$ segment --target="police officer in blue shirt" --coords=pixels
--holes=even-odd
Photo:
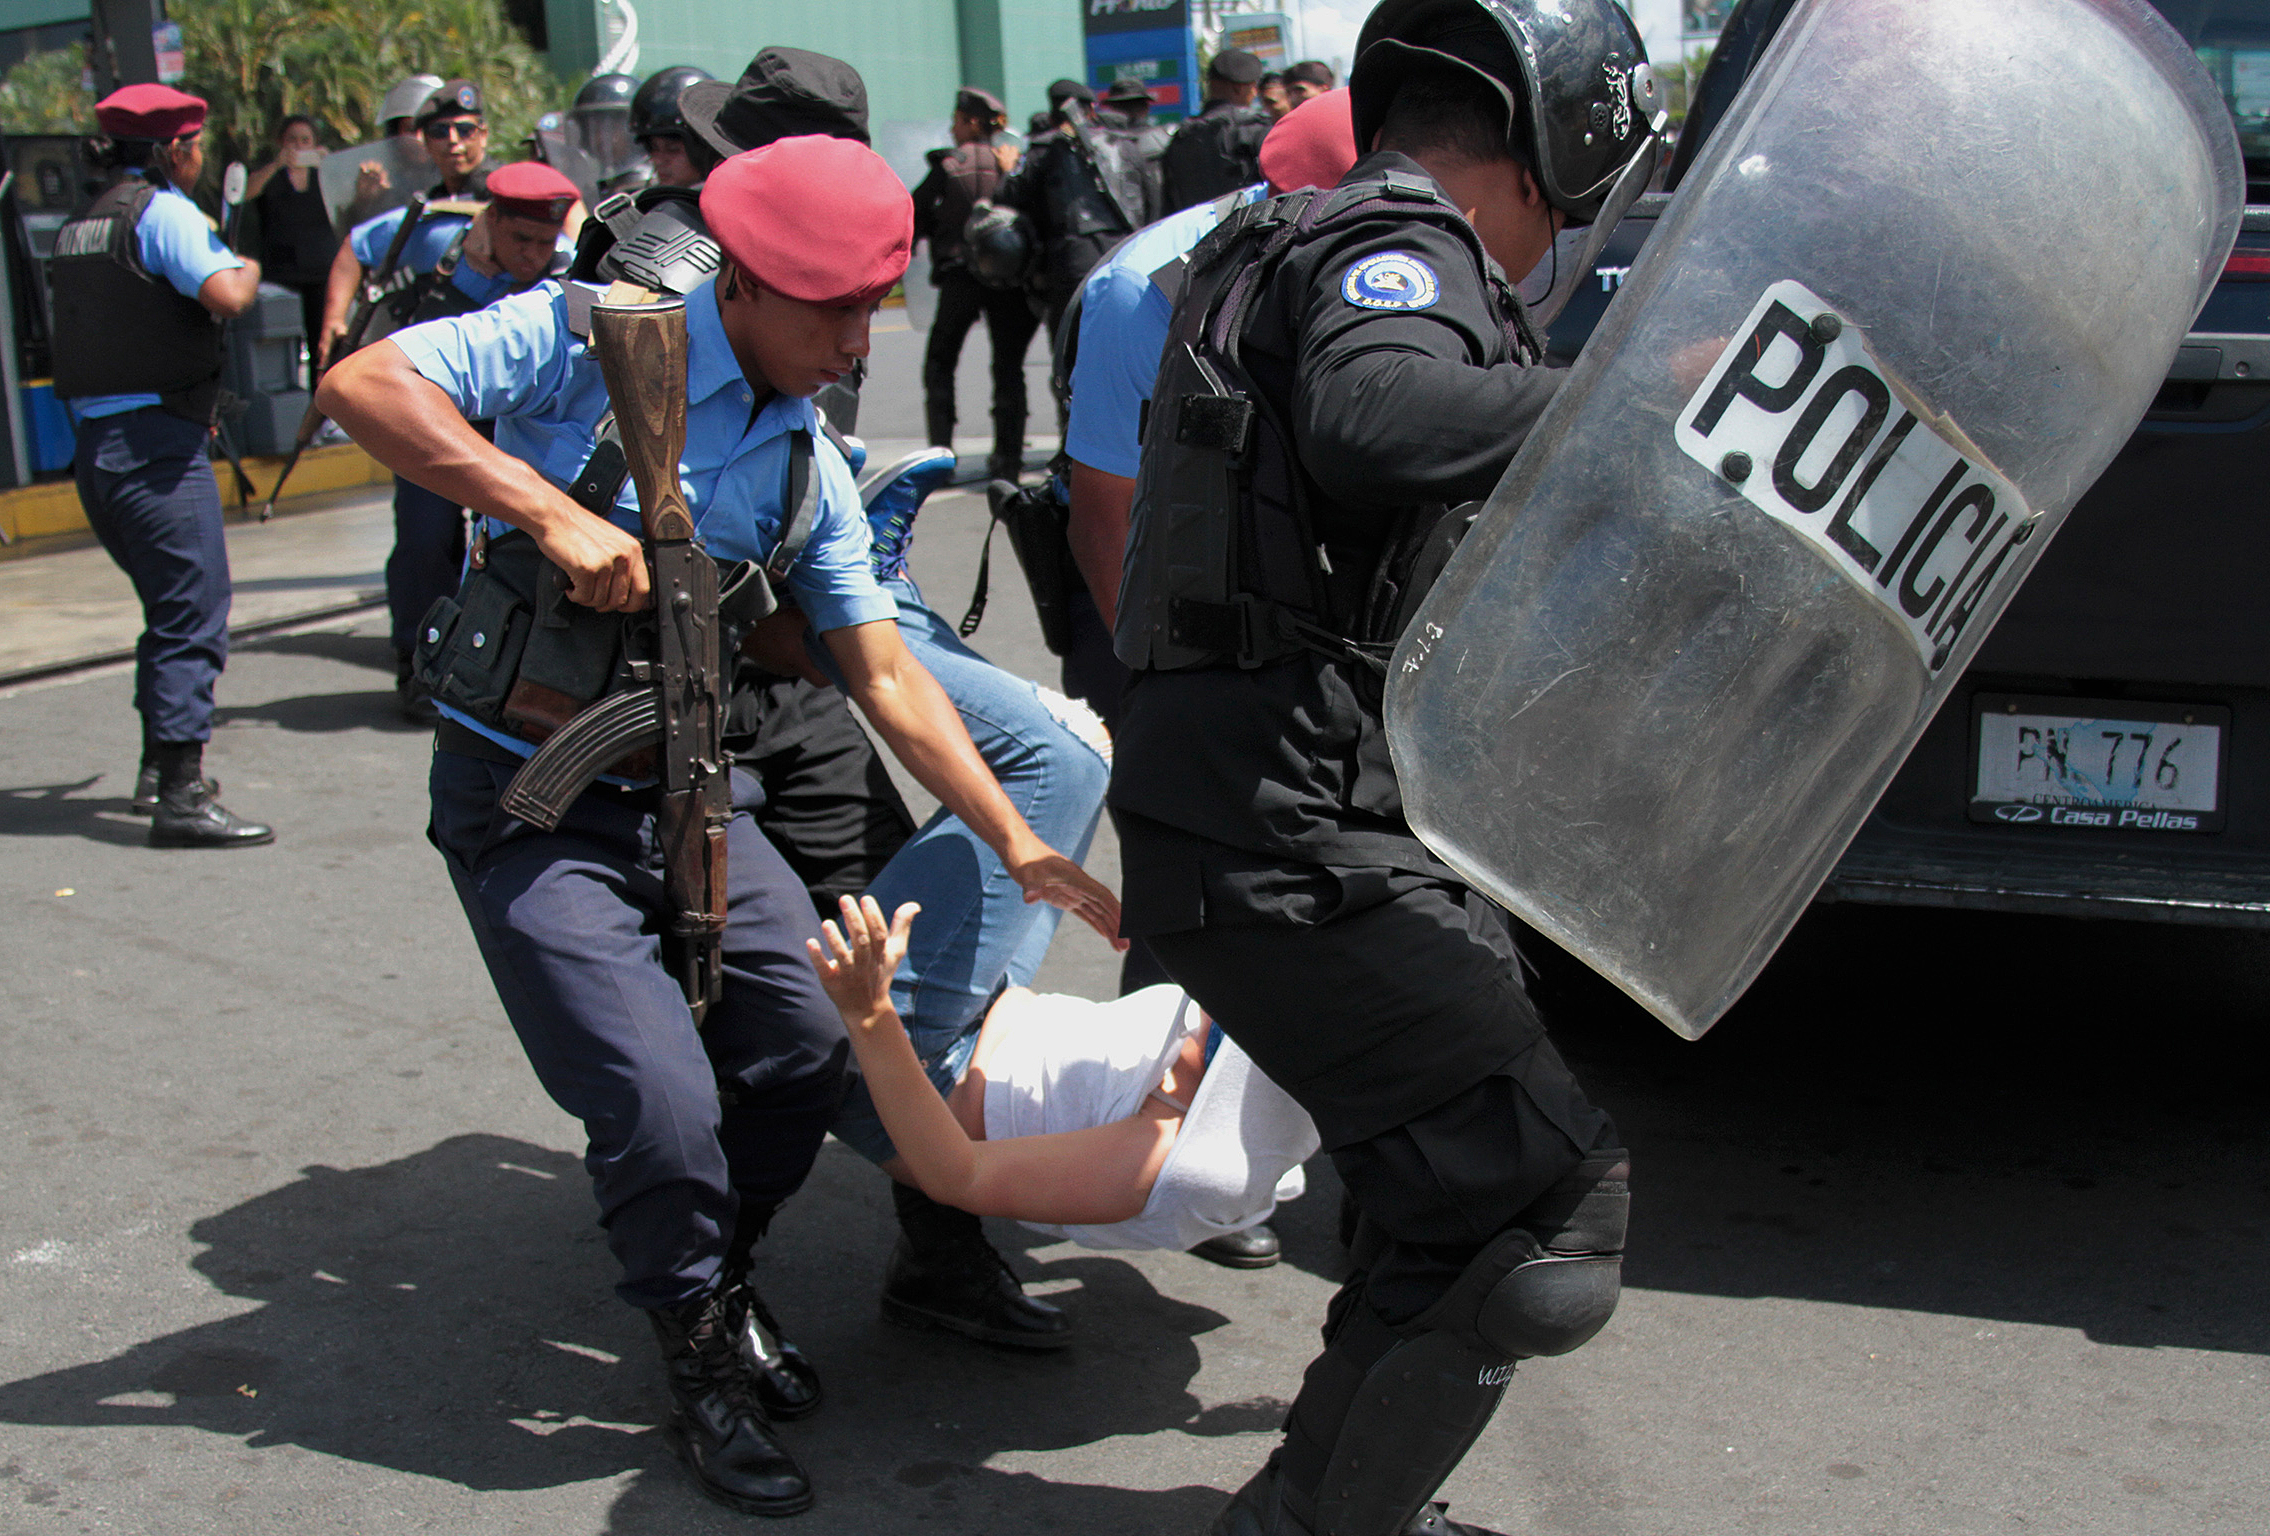
[[[1140,422],[1154,385],[1188,255],[1228,212],[1270,194],[1335,185],[1357,158],[1348,93],[1334,92],[1304,104],[1271,127],[1259,153],[1263,181],[1167,216],[1125,241],[1085,280],[1079,297],[1077,329],[1059,363],[1070,392],[1064,450],[1069,463],[1067,536],[1083,586],[1069,597],[1071,648],[1063,661],[1064,691],[1085,701],[1114,728],[1129,673],[1111,652],[1111,636],[1140,450]]]
[[[486,133],[477,86],[461,80],[447,83],[430,97],[419,115],[420,133],[441,132],[427,147],[443,177],[432,190],[435,197],[484,196],[489,203],[478,215],[433,211],[419,221],[401,255],[394,291],[364,336],[366,343],[403,326],[474,310],[534,284],[554,265],[562,226],[579,195],[571,180],[537,161],[484,169]],[[435,599],[455,590],[464,559],[463,509],[398,476],[395,491],[395,543],[385,566],[391,637],[397,659],[397,699],[407,719],[431,725],[434,711],[410,672],[416,624]],[[397,208],[354,227],[335,260],[327,284],[322,344],[326,353],[336,346],[365,273],[381,263],[408,210]]]
[[[818,924],[801,884],[749,821],[755,780],[735,772],[723,997],[697,1026],[655,936],[666,929],[652,786],[598,784],[578,799],[555,833],[542,834],[502,812],[498,800],[531,747],[500,720],[446,695],[432,774],[432,828],[507,1012],[548,1092],[585,1123],[602,1219],[624,1274],[617,1293],[651,1314],[676,1404],[671,1435],[704,1493],[747,1513],[788,1514],[811,1503],[810,1483],[771,1428],[765,1371],[780,1368],[776,1329],[749,1281],[750,1251],[772,1213],[804,1179],[843,1093],[847,1042],[801,951]],[[686,296],[688,421],[681,482],[707,551],[721,560],[770,557],[782,536],[789,468],[807,443],[820,502],[812,531],[785,582],[869,719],[909,770],[995,849],[1024,890],[1116,933],[1117,905],[1111,894],[1031,834],[984,765],[947,696],[909,654],[869,563],[868,532],[847,465],[820,431],[810,397],[867,354],[870,313],[906,267],[912,201],[879,155],[847,140],[802,136],[733,157],[707,179],[700,207],[726,258],[721,275]],[[318,403],[381,460],[485,516],[489,531],[521,529],[563,573],[571,602],[618,616],[649,606],[649,576],[629,490],[600,518],[567,493],[592,454],[608,401],[596,359],[575,336],[568,294],[549,283],[471,315],[411,328],[343,362],[324,380]],[[800,1411],[817,1405],[817,1379],[802,1362]],[[466,423],[494,419],[493,446]],[[455,645],[435,623],[429,644]]]
[[[133,807],[153,817],[149,842],[159,847],[227,847],[269,843],[274,831],[220,807],[201,763],[211,727],[214,683],[226,662],[231,591],[221,505],[207,450],[221,395],[222,319],[242,313],[257,296],[259,266],[228,251],[206,217],[180,189],[194,185],[202,169],[203,100],[159,84],[126,86],[95,107],[118,177],[85,215],[60,229],[48,275],[53,299],[55,387],[77,420],[74,474],[90,527],[136,587],[147,625],[137,644],[136,708],[142,717],[144,745]]]

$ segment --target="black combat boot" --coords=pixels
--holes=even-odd
[[[722,1286],[691,1302],[649,1313],[664,1358],[674,1407],[665,1431],[699,1487],[709,1497],[740,1512],[768,1516],[789,1516],[809,1508],[815,1500],[810,1482],[790,1453],[779,1443],[760,1399],[756,1376],[741,1355],[729,1301]]]
[[[1012,1271],[986,1238],[978,1217],[934,1201],[919,1190],[893,1181],[893,1194],[902,1233],[887,1266],[881,1304],[885,1318],[902,1326],[940,1328],[988,1343],[1031,1349],[1057,1349],[1071,1342],[1071,1322],[1058,1307],[1026,1296]]]
[[[145,735],[135,788],[130,805],[131,813],[138,816],[153,816],[159,804],[160,773],[158,761],[158,743]],[[217,796],[220,791],[218,780],[209,777],[204,780],[207,795]]]
[[[720,1285],[729,1311],[729,1323],[743,1359],[752,1372],[757,1393],[769,1417],[780,1422],[799,1420],[817,1410],[824,1394],[817,1369],[795,1345],[784,1338],[777,1320],[753,1282],[753,1250],[772,1214],[769,1210],[754,1218],[745,1208],[723,1267]]]
[[[1225,1267],[1240,1269],[1259,1269],[1275,1265],[1281,1259],[1281,1243],[1273,1228],[1264,1221],[1247,1228],[1204,1241],[1188,1251],[1193,1255]]]
[[[218,804],[214,796],[218,785],[202,776],[202,743],[160,743],[153,743],[157,776],[157,798],[148,840],[152,847],[171,848],[256,846],[275,841],[272,827],[242,819]]]

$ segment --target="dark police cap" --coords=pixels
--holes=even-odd
[[[1149,103],[1154,100],[1151,91],[1141,80],[1131,77],[1121,77],[1113,82],[1100,99],[1106,103]]]
[[[478,86],[469,79],[455,79],[447,82],[427,98],[417,114],[416,123],[421,127],[432,121],[463,116],[482,116],[483,100]]]
[[[956,94],[955,111],[983,123],[1006,119],[1006,105],[997,97],[980,87],[964,86]]]
[[[1232,48],[1221,50],[1214,55],[1208,67],[1208,73],[1215,78],[1228,83],[1241,85],[1258,83],[1264,71],[1263,63],[1257,56],[1245,50]]]
[[[1083,101],[1094,101],[1094,94],[1090,87],[1080,81],[1067,78],[1061,78],[1049,84],[1047,96],[1052,108],[1060,108],[1066,100],[1075,99]]]
[[[819,134],[869,143],[867,92],[858,71],[843,60],[797,48],[768,47],[757,54],[737,82],[696,81],[683,88],[678,106],[687,126],[724,158],[785,138]]]

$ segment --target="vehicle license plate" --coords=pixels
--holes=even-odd
[[[2213,832],[2225,825],[2221,793],[2230,711],[2221,707],[1981,694],[1974,701],[1975,776],[1968,814],[1976,822],[2115,831]]]
[[[1947,665],[1967,621],[1982,607],[1994,614],[2016,575],[2012,553],[2032,535],[2036,518],[2015,486],[1991,469],[1954,424],[1896,381],[1869,349],[1863,329],[1797,282],[1771,285],[1681,413],[1674,430],[1680,450],[1732,485],[1751,503],[1799,535],[1902,625],[1933,673]]]

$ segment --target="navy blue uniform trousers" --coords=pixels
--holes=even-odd
[[[460,505],[397,475],[394,502],[395,542],[385,567],[392,644],[397,656],[406,657],[415,652],[419,624],[437,597],[453,596],[459,589],[466,549],[464,510]]]
[[[145,627],[137,643],[135,705],[150,740],[176,743],[203,742],[210,737],[215,682],[226,663],[231,589],[221,503],[208,456],[206,428],[153,406],[80,422],[73,469],[82,506],[99,541],[132,582],[143,608]]]
[[[849,1045],[839,1016],[818,985],[803,946],[819,929],[806,888],[756,828],[748,811],[763,798],[752,777],[736,770],[729,840],[725,992],[699,1029],[661,951],[666,912],[654,814],[658,793],[595,787],[579,798],[556,831],[546,834],[506,814],[497,806],[514,766],[437,750],[431,767],[431,839],[442,853],[505,1010],[546,1092],[587,1129],[586,1165],[622,1276],[617,1293],[637,1307],[664,1308],[696,1297],[712,1286],[742,1209],[765,1217],[803,1183],[845,1092]]]

